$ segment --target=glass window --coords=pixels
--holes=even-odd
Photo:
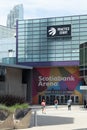
[[[55,54],[48,54],[48,57],[55,57]]]
[[[33,39],[33,42],[39,42],[41,40],[37,38],[38,39]]]
[[[38,19],[33,19],[33,23],[39,23],[40,20]]]
[[[33,24],[29,23],[29,25],[28,23],[26,27],[31,28],[32,28]]]
[[[80,44],[87,42],[87,40],[82,40],[81,39]]]
[[[47,55],[40,55],[41,58],[47,58]]]
[[[73,56],[75,57],[70,58],[73,60],[79,60],[79,57]]]
[[[19,42],[18,47],[21,48],[22,47],[23,49],[25,45],[24,44],[20,44]]]
[[[57,21],[63,21],[63,17],[59,17],[55,18],[56,20]]]
[[[18,32],[18,35],[24,35],[26,33],[24,32]]]
[[[46,59],[48,58],[43,58],[39,60],[43,62],[48,60]]]
[[[79,32],[75,32],[71,34],[73,35],[71,36],[79,36]]]
[[[29,27],[30,28],[26,28],[26,31],[30,31],[28,32],[31,33],[33,32],[29,32],[32,31],[33,28]]]
[[[33,29],[35,27],[39,27],[39,24],[33,24]]]
[[[72,41],[72,44],[79,44],[79,41]]]
[[[65,58],[62,60],[67,61],[71,60],[71,57],[63,57]]]
[[[66,45],[65,47],[64,45],[64,49],[70,49],[72,47],[68,45]]]
[[[32,46],[39,46],[40,48],[40,43],[36,42],[33,42]]]
[[[58,22],[60,21],[56,21],[56,23],[54,24],[59,25],[63,25],[63,21]]]
[[[23,28],[18,28],[18,31],[22,32],[20,31],[25,31],[25,29]]]
[[[74,20],[73,22],[72,20],[72,24],[79,24],[79,21],[78,20]]]
[[[51,52],[55,53],[55,48],[54,50],[52,49],[46,51],[49,53],[53,53]]]
[[[55,54],[55,52],[53,51],[48,51],[47,49],[47,53],[50,54]]]
[[[80,32],[80,36],[82,36],[87,35],[87,32]]]
[[[66,45],[70,45],[71,47],[71,41],[65,41],[64,43],[64,47]]]
[[[18,41],[19,39],[22,40],[25,38],[23,34],[23,37],[22,35],[18,35]]]
[[[34,26],[33,31],[39,31],[41,29],[37,27],[35,27]]]
[[[47,49],[47,46],[41,46],[40,49],[42,50]]]
[[[70,52],[71,54],[71,49],[66,50],[68,49],[64,49],[64,53],[69,53]]]
[[[51,46],[49,44],[47,48],[50,49],[55,49],[55,46]]]
[[[63,49],[60,50],[59,48],[57,51],[56,49],[56,54],[59,53],[63,53]]]
[[[20,28],[24,28],[25,24],[19,24],[18,27]]]
[[[71,17],[64,17],[64,20],[71,20]]]
[[[79,20],[79,16],[72,16],[72,20]]]
[[[47,22],[47,19],[45,18],[41,19],[40,18],[40,22]]]
[[[86,27],[87,29],[87,23],[85,24],[80,24],[80,27]]]
[[[40,27],[40,30],[45,30],[46,32],[47,28],[45,25],[44,27]]]
[[[34,55],[33,53],[33,58],[35,58],[39,59],[39,55]]]
[[[79,53],[72,53],[72,56],[79,56]]]
[[[80,23],[87,23],[87,19],[83,19],[85,20],[80,20]]]
[[[41,29],[40,34],[46,34],[46,30],[42,30]]]
[[[56,57],[63,57],[63,53],[61,54],[56,54]]]
[[[36,58],[32,59],[33,62],[39,62],[39,59],[34,59]]]
[[[72,49],[72,51],[73,53],[78,52],[79,52],[79,49],[74,49],[76,48]]]
[[[87,31],[87,28],[80,28],[80,31]]]
[[[87,19],[87,15],[83,15],[79,17],[81,18],[79,19]]]
[[[56,49],[63,49],[63,46],[56,46]]]
[[[77,44],[72,44],[72,48],[78,48],[79,50],[79,45],[78,44],[76,45]]]
[[[18,24],[23,24],[24,26],[25,21],[23,20],[24,21],[20,20],[19,19]]]
[[[63,57],[56,57],[56,59],[54,60],[59,61],[63,61]]]
[[[39,46],[35,46],[34,45],[33,50],[39,50],[40,49]]]
[[[55,22],[48,22],[47,26],[51,26],[55,25]]]
[[[39,54],[40,52],[41,56],[43,54],[47,54],[47,51],[45,50],[40,50]]]
[[[48,18],[48,22],[54,22],[55,20],[55,18]]]
[[[30,52],[27,56],[28,59],[32,59],[32,55],[29,54],[31,54]]]
[[[84,36],[80,37],[80,41],[81,40],[87,39],[87,36]]]
[[[25,23],[30,24],[31,24],[33,20],[31,19],[27,20],[26,19]]]
[[[71,57],[71,53],[64,53],[64,57]]]
[[[55,61],[55,58],[50,57],[49,56],[48,61]]]
[[[72,32],[79,32],[79,28],[74,28],[73,27]]]
[[[72,24],[72,28],[79,28],[79,24]]]
[[[40,38],[40,35],[32,35],[33,38]]]
[[[47,26],[47,23],[43,22],[44,23],[40,23],[40,26]]]
[[[64,24],[71,24],[71,21],[64,21]]]
[[[72,40],[79,40],[79,37],[72,37]]]

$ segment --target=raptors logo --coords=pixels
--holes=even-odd
[[[51,27],[48,31],[48,32],[50,36],[54,36],[56,33],[56,29],[53,27]]]

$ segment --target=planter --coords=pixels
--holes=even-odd
[[[31,109],[28,108],[26,113],[24,109],[23,111],[22,109],[22,112],[21,111],[21,110],[19,110],[19,111],[17,114],[15,110],[15,112],[8,112],[8,115],[6,119],[2,121],[1,120],[0,126],[0,130],[8,130],[6,129],[10,130],[15,129],[20,129],[29,128],[30,124],[31,114],[32,114]],[[16,119],[17,115],[20,115],[18,119],[17,117]],[[21,112],[22,113],[21,114],[19,114],[19,113]],[[24,115],[23,113],[24,112]]]

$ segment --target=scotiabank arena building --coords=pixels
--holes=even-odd
[[[54,103],[54,99],[57,98],[59,102],[59,104],[66,104],[68,100],[71,96],[73,104],[82,104],[83,100],[83,97],[82,90],[80,90],[80,86],[81,86],[85,84],[84,79],[80,78],[79,71],[79,45],[87,41],[87,15],[74,15],[76,16],[57,17],[34,19],[21,20],[17,21],[17,36],[16,34],[17,42],[17,64],[32,66],[33,68],[31,75],[32,75],[31,81],[32,81],[30,84],[32,91],[31,99],[33,104],[40,104],[42,99],[44,98],[45,99],[47,104],[50,105]],[[27,93],[29,90],[28,88]]]

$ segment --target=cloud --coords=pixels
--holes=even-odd
[[[33,18],[48,17],[64,16],[67,15],[67,16],[72,15],[78,14],[77,15],[83,14],[87,14],[87,0],[11,0],[13,1],[9,0],[3,0],[1,1],[0,2],[0,24],[4,24],[6,23],[6,19],[8,14],[13,7],[18,4],[23,4],[24,8],[24,15],[25,17],[23,18]]]

